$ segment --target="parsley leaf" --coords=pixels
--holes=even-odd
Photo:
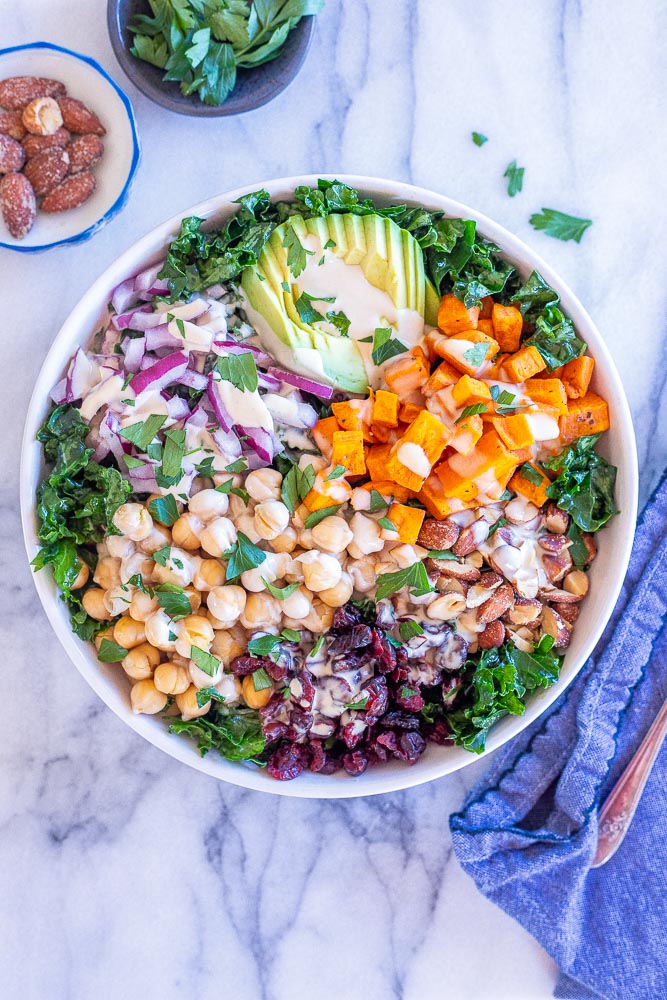
[[[154,519],[166,526],[170,526],[178,519],[180,515],[176,501],[172,494],[166,494],[166,495],[149,501],[148,509]]]
[[[483,364],[486,359],[490,346],[488,342],[480,342],[463,352],[463,358],[472,368],[478,368]]]
[[[379,491],[372,489],[370,492],[370,505],[369,510],[371,513],[375,513],[390,506],[390,502],[386,501]]]
[[[464,408],[459,417],[455,420],[455,424],[459,423],[470,416],[487,412],[488,408],[487,404],[481,403],[470,405]]]
[[[230,382],[237,388],[242,391],[254,392],[258,386],[258,375],[254,356],[249,350],[238,354],[231,354],[217,359],[216,368],[222,380]]]
[[[534,485],[539,486],[543,483],[545,476],[528,463],[524,463],[519,470],[521,477]]]
[[[223,702],[226,700],[215,687],[206,687],[198,690],[196,694],[196,702],[198,707],[202,707],[212,701]]]
[[[336,466],[328,476],[327,476],[325,481],[331,481],[339,478],[345,475],[346,471],[346,467],[341,465],[336,465]]]
[[[194,645],[191,645],[190,657],[197,667],[210,676],[214,676],[218,670],[221,662],[218,658]]]
[[[531,215],[529,222],[536,230],[542,230],[549,236],[565,241],[574,240],[579,244],[586,229],[592,225],[592,220],[579,218],[548,208],[543,207],[541,213]]]
[[[471,134],[472,140],[476,146],[480,147],[489,140],[485,135],[478,132],[473,131]]]
[[[184,429],[170,429],[165,432],[165,438],[162,456],[162,464],[160,469],[155,472],[156,481],[161,488],[167,488],[177,484],[183,476],[182,463],[185,452],[185,441],[186,433]]]
[[[108,639],[102,638],[98,654],[98,659],[103,662],[121,662],[127,655],[129,650]]]
[[[172,620],[177,620],[193,614],[188,596],[182,588],[176,585],[167,583],[157,585],[153,590],[158,599],[159,605]]]
[[[390,328],[376,328],[374,332],[372,354],[372,359],[375,365],[379,366],[393,357],[407,351],[407,346],[397,339],[392,339],[393,330]]]
[[[153,558],[156,563],[161,566],[165,567],[169,558],[170,554],[170,545],[166,545],[153,553]]]
[[[525,168],[517,166],[516,160],[513,160],[508,166],[503,176],[508,178],[508,193],[509,197],[513,197],[522,190],[524,172]]]
[[[227,559],[226,574],[226,582],[231,582],[240,576],[243,572],[255,568],[263,563],[266,558],[266,553],[255,545],[251,541],[242,531],[237,531],[237,542],[222,556]]]
[[[269,593],[278,600],[285,600],[299,589],[300,585],[298,581],[287,585],[281,588],[274,586],[263,577],[261,579]]]
[[[407,621],[403,621],[399,623],[399,633],[402,639],[406,642],[412,638],[423,634],[424,630],[420,623],[412,619]]]
[[[282,501],[292,514],[301,501],[303,501],[314,485],[316,476],[314,468],[311,464],[301,470],[297,465],[293,465],[283,479],[281,490]]]
[[[406,568],[390,573],[380,574],[377,579],[377,588],[375,596],[376,602],[383,599],[407,586],[413,596],[423,596],[433,590],[423,563],[419,562]]]
[[[256,691],[264,690],[273,686],[273,682],[264,667],[261,667],[252,673],[253,686]]]
[[[342,337],[348,337],[349,328],[351,324],[350,320],[344,312],[331,310],[326,313],[326,319],[339,330]]]
[[[314,527],[324,519],[337,513],[340,509],[342,505],[338,504],[319,509],[310,514],[306,519],[304,525],[305,529],[310,529]]]
[[[302,273],[306,266],[307,258],[307,254],[312,252],[305,249],[302,245],[293,227],[288,225],[285,229],[282,242],[282,246],[288,251],[287,256],[287,265],[294,279]]]
[[[145,452],[148,446],[153,440],[160,429],[167,419],[166,415],[151,414],[145,421],[140,421],[120,429],[119,436],[135,445],[138,451]]]
[[[306,292],[302,292],[298,299],[294,302],[301,321],[307,324],[312,324],[316,322],[324,321],[325,316],[317,310],[310,304],[314,301],[331,302],[335,301],[335,297],[331,297],[313,296]]]
[[[385,530],[393,532],[397,532],[398,529],[388,517],[385,516],[378,519],[378,525]]]

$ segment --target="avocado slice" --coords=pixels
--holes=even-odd
[[[307,219],[295,215],[274,229],[255,266],[246,268],[242,275],[242,286],[249,316],[267,350],[285,367],[334,385],[347,392],[366,393],[369,382],[363,355],[355,339],[332,334],[302,320],[295,306],[294,279],[287,264],[288,250],[282,245],[287,228],[291,227],[302,246],[307,246],[314,236],[321,247],[333,242],[326,250],[351,265],[359,265],[367,281],[388,295],[397,310],[410,309],[424,316],[426,305],[433,314],[433,295],[437,317],[437,294],[425,281],[422,250],[414,237],[389,219],[376,215],[333,214],[325,218],[318,217]],[[327,311],[316,302],[314,307]]]

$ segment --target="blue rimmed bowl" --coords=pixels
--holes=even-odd
[[[104,155],[94,169],[96,188],[92,196],[78,208],[55,214],[38,213],[32,229],[23,240],[12,238],[0,218],[0,247],[25,253],[38,252],[57,246],[80,243],[88,239],[120,211],[127,200],[140,158],[140,146],[133,109],[128,97],[102,67],[94,59],[48,42],[37,42],[0,50],[0,80],[15,76],[38,76],[56,79],[64,83],[70,96],[80,99],[96,113],[107,130]]]

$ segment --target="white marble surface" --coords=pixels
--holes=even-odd
[[[269,177],[316,170],[378,174],[436,188],[493,216],[533,244],[577,290],[606,335],[624,379],[637,424],[644,497],[667,459],[664,345],[665,301],[662,236],[667,226],[664,120],[664,4],[647,0],[612,5],[603,0],[479,1],[459,0],[329,0],[300,80],[270,105],[237,120],[192,121],[154,107],[126,82],[110,51],[101,0],[0,0],[0,45],[47,39],[95,56],[126,87],[134,101],[145,152],[127,209],[88,244],[28,258],[0,250],[4,420],[0,493],[4,595],[1,627],[4,664],[0,789],[0,991],[7,1000],[87,1000],[92,997],[186,1000],[357,1000],[536,1000],[550,996],[556,973],[551,961],[522,929],[480,896],[452,858],[447,819],[485,763],[424,788],[375,799],[328,803],[282,800],[225,786],[175,763],[131,733],[98,701],[60,651],[35,596],[20,537],[16,479],[23,414],[46,347],[82,291],[129,243],[166,217],[216,192]],[[530,229],[528,215],[545,205],[595,219],[581,246],[560,243]],[[526,169],[524,192],[511,201],[505,193],[504,168],[515,156]],[[469,140],[473,128],[490,136],[482,150]]]

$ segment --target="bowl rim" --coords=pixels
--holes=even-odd
[[[63,648],[87,682],[120,719],[148,741],[181,762],[231,784],[288,797],[325,799],[356,797],[393,792],[425,783],[460,769],[489,754],[523,731],[560,697],[588,660],[610,617],[623,584],[631,552],[637,513],[638,469],[636,445],[630,411],[618,371],[599,331],[577,297],[544,260],[520,239],[483,214],[455,200],[425,188],[370,176],[322,173],[285,177],[253,184],[249,182],[177,213],[128,247],[88,288],[62,325],[43,362],[28,406],[21,449],[20,502],[24,540],[29,561],[36,555],[34,487],[41,465],[41,454],[35,436],[48,408],[48,394],[75,348],[90,338],[93,326],[86,315],[106,302],[111,288],[130,272],[157,259],[184,216],[195,214],[207,219],[225,217],[240,196],[263,186],[274,199],[302,184],[316,185],[318,178],[337,179],[376,197],[421,204],[452,216],[475,219],[483,236],[497,243],[506,257],[537,270],[560,294],[565,309],[585,337],[593,335],[595,361],[601,360],[612,389],[618,422],[615,430],[623,459],[620,480],[623,490],[622,510],[618,517],[623,529],[621,543],[614,548],[614,572],[597,619],[592,622],[577,659],[568,662],[556,685],[531,697],[522,716],[507,717],[488,737],[485,755],[475,755],[459,747],[449,747],[440,760],[421,760],[418,767],[374,768],[357,778],[335,774],[330,777],[314,775],[316,786],[298,781],[278,782],[256,767],[226,761],[211,753],[202,759],[194,746],[169,734],[166,726],[150,726],[151,717],[132,714],[128,703],[111,684],[87,644],[73,635],[60,607],[57,588],[48,574],[33,573],[34,582],[44,609]]]
[[[95,59],[54,43],[39,41],[0,49],[0,57],[14,52],[31,49],[56,51],[85,63],[97,71],[116,92],[124,106],[129,122],[132,139],[132,158],[127,177],[121,191],[112,205],[102,216],[83,230],[68,237],[39,245],[23,246],[7,243],[0,239],[0,247],[22,253],[35,253],[61,246],[85,242],[98,230],[111,220],[123,207],[129,195],[141,157],[141,149],[135,115],[129,96],[125,93],[110,75]]]
[[[316,15],[303,15],[293,30],[302,30],[304,38],[289,64],[291,74],[283,83],[260,100],[253,99],[246,107],[235,109],[229,102],[234,90],[221,105],[207,105],[197,99],[197,94],[189,95],[193,101],[181,106],[176,97],[172,97],[169,91],[152,82],[150,78],[138,68],[142,61],[133,57],[125,40],[124,33],[127,28],[126,20],[121,24],[119,0],[107,0],[107,28],[113,52],[120,67],[127,77],[142,94],[154,103],[172,113],[198,118],[232,117],[248,113],[264,106],[284,92],[293,82],[301,70],[308,55],[314,34]]]

